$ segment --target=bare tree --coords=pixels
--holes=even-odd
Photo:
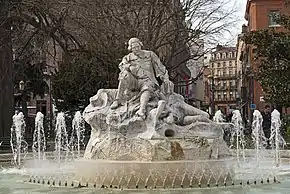
[[[169,71],[173,71],[181,65],[192,59],[196,60],[201,57],[217,44],[236,22],[235,15],[235,8],[224,6],[230,2],[229,0],[174,0],[170,1],[166,0],[146,0],[142,1],[138,0],[69,0],[52,0],[48,1],[44,0],[22,0],[16,7],[14,17],[15,20],[22,21],[30,25],[35,29],[34,31],[44,32],[51,38],[67,53],[81,49],[90,49],[95,51],[102,59],[115,64],[126,51],[126,47],[125,42],[131,37],[135,36],[140,38],[143,42],[147,49],[157,52],[166,66],[168,67]],[[193,52],[189,53],[189,45],[200,44],[200,39],[204,40],[207,49],[201,52],[198,48],[195,53]]]
[[[115,83],[118,72],[117,65],[123,56],[127,53],[126,43],[130,37],[138,37],[143,41],[145,48],[156,52],[167,67],[174,81],[177,71],[189,61],[198,61],[216,45],[231,28],[235,24],[236,20],[234,16],[235,9],[225,6],[230,0],[143,0],[33,0],[21,0],[19,1],[13,1],[11,5],[9,21],[12,21],[14,35],[13,44],[17,59],[21,57],[25,58],[40,55],[36,52],[28,52],[30,47],[30,51],[41,50],[46,56],[50,56],[56,60],[59,47],[64,54],[63,60],[70,61],[71,56],[79,52],[91,52],[101,61],[100,66],[100,71],[109,82]],[[199,71],[195,77],[190,78],[190,84],[198,79],[203,73],[203,67],[199,67]],[[36,47],[34,43],[38,43]]]
[[[228,0],[185,0],[181,3],[177,1],[149,0],[144,1],[132,0],[121,0],[117,1],[109,0],[105,2],[99,0],[89,3],[85,3],[81,1],[75,2],[77,6],[77,10],[72,10],[71,15],[71,22],[83,32],[88,35],[86,40],[88,45],[109,58],[114,59],[113,63],[116,63],[125,52],[125,43],[130,37],[134,36],[139,37],[147,48],[158,53],[164,63],[170,71],[174,71],[189,60],[197,60],[202,57],[218,44],[222,39],[225,33],[229,32],[237,20],[234,17],[235,9],[230,7],[225,8],[225,4],[229,2]],[[197,49],[194,51],[188,48],[193,46]],[[75,29],[75,31],[80,32],[80,30]]]

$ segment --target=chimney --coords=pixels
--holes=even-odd
[[[219,44],[216,46],[216,50],[220,50],[224,47],[223,46]]]
[[[243,24],[242,27],[242,33],[247,33],[248,29],[247,25]]]

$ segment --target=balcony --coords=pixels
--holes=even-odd
[[[223,86],[215,86],[214,90],[215,88],[215,91],[226,91],[227,89],[227,87]]]
[[[220,75],[217,75],[217,79],[220,79],[222,80],[225,79],[223,80],[228,79],[237,79],[238,77],[238,75],[236,74],[224,74]]]
[[[214,89],[216,91],[234,91],[238,89],[236,85],[234,86],[215,86]]]
[[[215,98],[214,101],[217,102],[223,103],[236,102],[237,100],[237,99],[233,97],[228,97],[230,98]]]
[[[229,86],[228,89],[231,90],[237,90],[238,89],[237,85],[233,85],[235,86]]]

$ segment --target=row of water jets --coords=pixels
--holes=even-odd
[[[57,163],[60,164],[62,160],[67,161],[71,158],[79,158],[81,155],[81,148],[84,144],[84,138],[85,124],[80,112],[76,112],[72,122],[72,130],[69,137],[66,126],[65,117],[65,113],[58,113],[56,120],[55,131],[55,140],[54,157]],[[25,130],[26,127],[23,112],[18,112],[13,117],[13,123],[11,129],[11,135],[10,142],[12,150],[13,156],[12,163],[16,166],[21,166],[22,159],[24,159],[28,152],[28,145],[24,138]],[[47,143],[45,133],[44,125],[43,123],[44,119],[44,115],[40,112],[38,112],[35,119],[35,127],[33,135],[33,142],[32,146],[33,158],[36,160],[46,160]]]
[[[60,164],[61,160],[67,161],[71,158],[80,157],[81,146],[84,146],[84,133],[85,129],[83,120],[80,112],[77,111],[72,122],[72,130],[70,136],[69,136],[67,131],[64,113],[58,113],[56,120],[55,131],[55,141],[54,156],[57,163]],[[278,166],[280,162],[279,150],[284,148],[283,147],[286,143],[280,132],[281,126],[280,113],[275,109],[271,114],[271,134],[269,140],[265,137],[262,126],[263,120],[261,113],[256,109],[253,114],[252,131],[252,138],[256,152],[257,165],[261,159],[261,150],[266,149],[268,140],[274,153],[275,164]],[[13,162],[15,166],[21,166],[21,160],[25,157],[28,152],[28,143],[24,140],[25,126],[25,122],[23,112],[13,115],[13,124],[11,130],[11,146],[13,154]],[[245,152],[245,141],[243,120],[239,110],[234,110],[231,122],[232,126],[230,130],[230,147],[235,147],[236,151],[236,157],[238,164],[242,161],[246,161]],[[33,135],[33,139],[32,150],[34,159],[39,160],[46,160],[46,143],[45,130],[43,124],[44,117],[42,113],[38,112],[35,119],[35,127]],[[214,122],[223,123],[224,121],[221,111],[217,111],[213,119]]]
[[[279,150],[283,149],[286,143],[281,134],[281,124],[280,113],[275,108],[271,114],[271,134],[269,139],[265,137],[262,124],[263,122],[263,118],[261,112],[256,109],[253,114],[252,131],[251,137],[255,148],[256,161],[258,166],[263,157],[262,151],[266,149],[269,141],[270,147],[274,152],[273,156],[274,156],[275,165],[278,166],[280,165],[280,159]],[[239,165],[241,161],[246,162],[245,151],[245,147],[246,143],[245,140],[243,120],[241,114],[239,110],[234,110],[231,122],[233,126],[229,131],[230,135],[230,147],[235,147],[236,151],[236,156],[237,162]],[[223,123],[224,121],[223,114],[219,109],[213,117],[213,121],[219,123]]]

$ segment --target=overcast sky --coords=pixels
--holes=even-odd
[[[242,28],[243,23],[244,24],[247,24],[246,20],[244,18],[246,6],[247,0],[236,0],[237,12],[238,12],[237,15],[238,18],[237,19],[239,20],[235,29],[233,29],[231,37],[229,37],[229,41],[230,39],[232,43],[232,46],[235,46],[236,40],[238,39],[236,39],[239,33],[240,35]],[[233,1],[234,3],[234,0]]]
[[[240,16],[242,21],[241,20],[241,25],[246,22],[244,18],[246,6],[247,0],[237,0],[237,3],[239,15]]]

